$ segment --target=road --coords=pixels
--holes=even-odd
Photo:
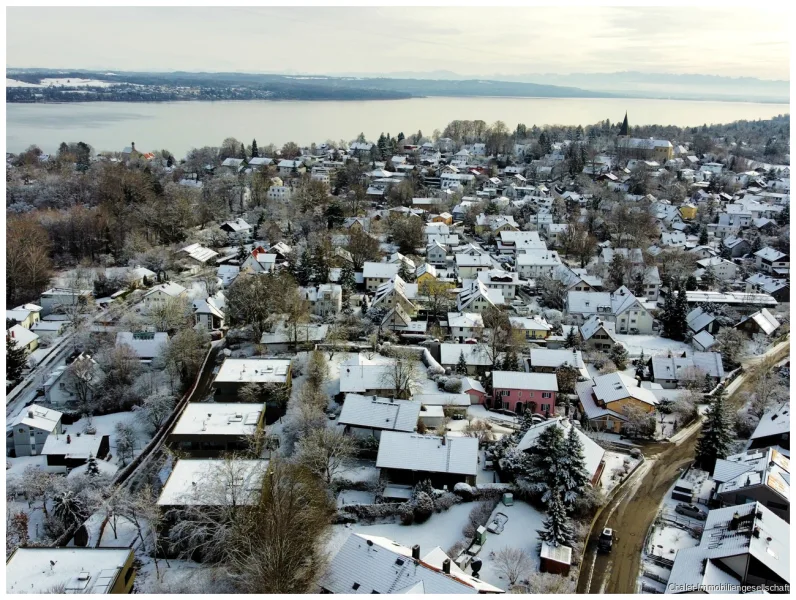
[[[637,582],[645,537],[656,516],[665,495],[680,475],[681,471],[693,460],[701,426],[700,419],[676,436],[676,441],[650,444],[642,449],[646,460],[621,487],[598,515],[585,551],[576,593],[636,593]],[[759,362],[766,356],[773,356],[782,363],[788,359],[789,341],[785,341],[770,349],[765,355],[750,357],[743,362],[748,371],[736,378],[728,388],[729,394],[727,404],[732,414],[738,408],[744,383]],[[616,532],[617,538],[610,554],[599,554],[596,550],[597,537],[604,527],[612,527]]]

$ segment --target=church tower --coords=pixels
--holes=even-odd
[[[618,137],[629,137],[629,128],[628,121],[627,112],[626,112]]]

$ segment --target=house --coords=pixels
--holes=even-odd
[[[214,380],[213,385],[215,391],[216,401],[233,401],[238,399],[238,392],[241,387],[250,383],[267,384],[290,387],[292,382],[291,359],[259,358],[240,359],[226,358],[222,364]]]
[[[789,589],[790,552],[789,524],[760,503],[752,501],[744,504],[711,510],[703,527],[699,546],[678,549],[669,577],[668,589],[675,593],[712,593],[718,590],[735,590],[759,588],[763,586],[777,586],[780,590]]]
[[[192,458],[218,458],[226,452],[237,452],[256,449],[256,435],[262,431],[266,410],[266,405],[243,403],[196,403],[187,403],[167,438],[168,445]]]
[[[220,265],[217,270],[217,276],[221,283],[222,288],[228,288],[240,273],[241,267],[237,265]]]
[[[427,479],[440,490],[446,484],[451,490],[455,484],[461,482],[474,484],[478,470],[478,438],[437,436],[391,431],[383,431],[381,435],[376,465],[382,472],[382,478],[392,483],[413,485]]]
[[[398,274],[391,279],[377,288],[371,306],[374,307],[381,305],[389,309],[399,305],[409,316],[413,315],[417,312],[417,308],[412,301],[416,296],[418,287],[417,284],[406,284]]]
[[[10,310],[6,310],[6,321],[13,321],[12,325],[17,324],[27,329],[31,329],[32,330],[35,324],[40,322],[42,307],[34,304],[25,304]]]
[[[363,266],[363,278],[365,282],[366,291],[375,292],[382,284],[386,283],[396,276],[401,266],[401,262],[397,263],[365,262]]]
[[[259,501],[263,479],[270,461],[259,459],[233,459],[230,464],[226,460],[210,459],[179,459],[175,464],[163,487],[156,504],[164,511],[170,507],[191,506],[229,506],[233,504],[242,506],[253,505]]]
[[[192,260],[202,265],[213,263],[218,255],[218,253],[197,243],[181,248],[180,252],[185,254]]]
[[[61,312],[66,308],[77,306],[82,307],[88,307],[92,297],[92,290],[81,290],[70,288],[51,288],[41,294],[40,301],[42,318],[54,312]]]
[[[509,320],[512,326],[513,331],[520,335],[528,342],[544,340],[551,334],[552,327],[548,322],[541,317],[537,316],[531,317],[509,316]]]
[[[193,315],[194,319],[194,326],[200,329],[211,331],[221,329],[225,326],[225,314],[224,309],[226,304],[226,300],[222,291],[218,291],[215,295],[202,299],[197,299],[192,302]]]
[[[501,589],[486,583],[466,573],[439,547],[435,547],[425,556],[421,558],[421,547],[417,544],[410,548],[383,537],[352,533],[331,560],[329,566],[319,582],[322,593],[351,595],[356,594],[426,594],[441,595],[491,593],[503,593]]]
[[[385,397],[391,397],[395,395],[395,384],[391,374],[394,368],[392,363],[373,363],[360,356],[353,359],[349,359],[348,364],[343,364],[340,369],[340,393],[355,393],[363,395],[373,395]]]
[[[272,272],[276,266],[277,254],[268,252],[261,246],[258,246],[253,249],[240,268],[240,273],[257,274]]]
[[[46,340],[51,341],[55,338],[63,335],[69,327],[69,321],[60,320],[56,321],[47,320],[45,321],[37,321],[31,328],[32,332],[39,336],[40,342]]]
[[[700,306],[693,309],[687,313],[686,320],[688,328],[692,335],[704,331],[713,334],[718,332],[720,324],[715,315],[707,311]]]
[[[270,165],[274,163],[273,159],[266,157],[261,157],[255,156],[248,160],[248,166],[254,169],[261,169]]]
[[[220,225],[220,230],[227,232],[229,240],[233,242],[241,242],[246,241],[251,238],[253,231],[253,227],[240,217],[234,220],[225,222]]]
[[[550,427],[557,427],[561,430],[565,438],[569,435],[571,428],[574,427],[575,433],[583,448],[584,463],[585,469],[589,476],[592,487],[599,487],[600,479],[605,467],[604,457],[605,453],[603,448],[582,432],[580,428],[574,425],[568,420],[562,417],[557,417],[532,425],[524,434],[517,446],[517,451],[528,452],[533,450],[540,435]]]
[[[767,410],[760,419],[758,424],[750,439],[750,448],[768,448],[776,445],[785,454],[789,456],[790,406],[789,400],[778,403]]]
[[[486,400],[486,392],[481,383],[477,380],[471,377],[461,377],[461,393],[466,394],[470,397],[471,404],[484,404]]]
[[[742,319],[735,327],[744,332],[751,337],[758,334],[769,336],[773,334],[780,326],[779,321],[766,309],[764,308]]]
[[[348,393],[345,398],[337,423],[344,428],[344,432],[357,438],[365,438],[374,437],[379,440],[383,431],[415,432],[422,407],[419,402],[373,396],[366,396]]]
[[[454,258],[455,262],[455,269],[457,276],[461,279],[474,279],[480,271],[487,271],[492,268],[492,259],[488,255],[482,254],[471,255],[469,254],[456,254]]]
[[[462,355],[463,355],[467,366],[467,373],[471,375],[479,374],[491,369],[493,363],[486,347],[481,344],[449,343],[443,343],[439,345],[439,361],[442,366],[454,370],[457,366]]]
[[[722,241],[722,245],[729,250],[731,258],[736,258],[741,257],[751,252],[752,246],[748,240],[732,235],[725,237]]]
[[[596,315],[604,319],[615,323],[617,333],[624,334],[636,334],[647,335],[652,334],[654,320],[651,314],[638,298],[634,296],[626,286],[622,286],[612,293],[604,292],[580,292],[572,291],[568,292],[565,304],[565,311],[572,317],[575,324],[585,323],[589,318]]]
[[[149,311],[161,308],[168,303],[187,297],[187,289],[179,284],[172,282],[156,285],[143,296],[142,301],[146,309]]]
[[[516,290],[521,284],[518,274],[514,272],[505,271],[501,269],[492,269],[485,271],[481,271],[477,273],[477,279],[485,285],[487,289],[500,290],[505,300],[513,300],[516,296]]]
[[[770,274],[781,272],[787,272],[789,269],[789,257],[788,255],[770,247],[766,247],[754,253],[756,268]]]
[[[135,556],[133,550],[128,548],[57,547],[20,547],[15,550],[7,560],[6,567],[6,594],[51,594],[55,590],[65,594],[132,594],[136,571],[133,564]]]
[[[789,281],[786,279],[778,279],[762,273],[756,273],[745,280],[747,293],[762,293],[770,295],[775,298],[778,302],[789,302]]]
[[[616,324],[609,321],[605,321],[600,317],[596,315],[591,315],[580,327],[579,333],[587,349],[592,349],[606,351],[610,350],[615,344],[619,343],[615,330]]]
[[[662,163],[672,159],[674,156],[674,146],[667,140],[657,140],[652,138],[646,139],[625,137],[618,140],[617,144],[622,151],[624,155],[644,159],[651,159]]]
[[[443,266],[447,264],[447,248],[441,244],[436,239],[427,245],[426,250],[426,259],[430,264]]]
[[[480,336],[483,331],[484,326],[482,314],[475,312],[449,312],[447,315],[447,323],[450,331],[450,335],[455,338],[476,338]]]
[[[229,157],[222,162],[220,166],[225,169],[229,173],[236,174],[245,168],[245,159]]]
[[[306,172],[306,168],[301,160],[280,160],[277,164],[278,172],[280,176],[288,176],[292,174],[297,174]]]
[[[579,412],[589,423],[595,429],[612,431],[616,433],[620,432],[624,423],[628,421],[626,411],[631,407],[646,413],[652,413],[659,402],[652,392],[639,386],[638,381],[620,372],[610,374],[598,376],[586,381],[577,383],[576,388]]]
[[[40,453],[47,438],[51,433],[60,434],[63,430],[61,422],[62,413],[57,411],[33,404],[23,409],[9,425],[13,431],[12,440],[15,457],[28,456],[36,456]]]
[[[790,478],[789,459],[775,448],[758,448],[717,460],[712,476],[716,484],[711,497],[722,506],[731,506],[752,502],[760,503],[780,518],[789,523],[789,502]]]
[[[310,322],[302,323],[292,326],[281,319],[272,325],[270,331],[265,331],[260,338],[260,345],[264,346],[269,355],[313,349],[319,343],[323,342],[327,336],[330,325]]]
[[[692,344],[697,351],[706,352],[717,343],[715,337],[706,330],[703,330],[692,336]]]
[[[25,328],[21,325],[18,324],[13,326],[6,331],[6,335],[7,339],[11,339],[14,343],[16,347],[24,349],[27,354],[29,354],[38,348],[39,342],[39,335],[30,330]]]
[[[711,380],[711,389],[723,380],[725,376],[721,354],[716,352],[694,352],[691,356],[677,357],[653,356],[650,360],[650,371],[651,381],[659,384],[665,389],[675,389],[684,380],[698,373],[701,378]]]
[[[56,467],[64,472],[87,463],[90,457],[103,460],[108,454],[110,449],[110,435],[103,435],[89,434],[77,432],[73,434],[69,433],[54,432],[54,435],[49,435],[45,441],[40,453],[46,457],[47,467]]]
[[[438,273],[436,267],[433,265],[428,263],[424,263],[417,267],[415,274],[415,280],[418,285],[420,285],[425,281],[436,281],[438,277]]]
[[[723,281],[734,280],[737,275],[738,267],[734,262],[717,257],[711,257],[695,261],[702,268],[696,272],[700,276],[704,278],[704,272],[710,269],[716,278]]]
[[[504,304],[504,300],[501,291],[495,289],[489,290],[480,280],[475,280],[463,287],[457,295],[456,303],[458,312],[482,312],[491,307]]]
[[[95,360],[88,355],[80,354],[70,366],[63,365],[53,370],[46,378],[43,385],[44,397],[47,403],[55,406],[72,405],[85,401],[90,402],[104,379],[104,374]]]
[[[530,348],[528,357],[524,359],[527,372],[535,373],[555,373],[560,369],[564,367],[571,367],[577,369],[580,375],[586,379],[589,378],[588,372],[580,350],[537,348]]]
[[[138,356],[141,362],[147,363],[161,355],[169,341],[169,335],[165,332],[117,332],[115,346],[127,345]]]
[[[555,414],[555,407],[558,388],[556,375],[548,373],[522,373],[506,371],[492,371],[493,407],[506,409],[522,415],[526,410],[547,416]]]
[[[555,251],[543,249],[529,249],[516,255],[516,270],[520,277],[524,279],[538,279],[545,276],[552,277],[554,271],[561,263],[559,256]]]
[[[750,307],[754,306],[761,307],[775,307],[778,303],[773,297],[767,294],[759,294],[739,292],[729,292],[725,293],[710,291],[686,291],[686,303],[692,306],[696,304],[706,305],[717,304],[721,304]]]

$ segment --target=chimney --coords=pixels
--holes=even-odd
[[[11,337],[14,338],[15,338],[15,333],[12,328],[11,333]]]
[[[67,437],[66,442],[67,440],[67,444],[71,444],[71,437],[68,433]]]
[[[446,558],[443,562],[442,565],[442,569],[445,574],[450,574],[451,570],[451,563],[450,559]]]
[[[412,558],[416,560],[420,560],[420,547],[418,544],[414,544],[412,548]]]
[[[131,142],[131,150],[134,151],[135,151],[135,143],[133,142]]]
[[[444,433],[441,438],[441,442],[442,446],[445,446],[446,444],[446,436]]]
[[[34,413],[31,409],[29,412],[28,410],[28,417],[30,418],[34,418]]]
[[[734,513],[729,525],[729,530],[737,530],[740,520],[740,516],[738,512]]]

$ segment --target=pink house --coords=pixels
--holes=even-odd
[[[494,371],[492,375],[493,393],[493,407],[506,409],[521,414],[528,410],[539,414],[551,416],[555,414],[556,397],[558,390],[556,374],[547,373],[532,373],[501,371]]]
[[[481,383],[474,379],[469,377],[464,377],[461,379],[462,385],[461,392],[469,395],[471,400],[471,404],[479,404],[483,405],[485,403],[486,393]]]

